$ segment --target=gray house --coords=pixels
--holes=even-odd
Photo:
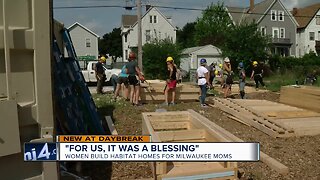
[[[84,26],[77,22],[76,22],[68,28],[75,50],[80,61],[81,60],[96,60],[98,57],[98,42],[99,36]]]
[[[232,7],[226,7],[229,14],[234,23],[234,24],[249,23],[254,21],[258,23],[259,29],[263,35],[270,35],[272,38],[272,45],[271,53],[283,56],[296,56],[296,46],[297,42],[296,38],[297,28],[298,24],[291,14],[284,6],[281,0],[265,0],[259,3],[255,4],[254,0],[250,0],[250,7],[246,8]]]

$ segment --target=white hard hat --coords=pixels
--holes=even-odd
[[[224,60],[224,62],[229,63],[230,61],[230,60],[227,56]]]

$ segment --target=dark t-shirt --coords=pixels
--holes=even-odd
[[[262,67],[259,65],[255,67],[253,67],[254,75],[261,74],[262,74]]]
[[[132,75],[130,76],[135,75],[136,75],[136,71],[137,63],[136,61],[131,61],[127,63],[126,66],[128,70],[128,75]]]
[[[104,70],[103,66],[101,62],[97,62],[95,66],[96,66],[96,72],[99,74],[104,74]]]
[[[168,70],[168,76],[170,80],[176,80],[176,76],[177,70],[175,66],[173,64],[173,71],[171,77],[170,76],[170,70]]]

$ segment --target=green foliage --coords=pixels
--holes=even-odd
[[[122,55],[122,39],[120,33],[121,35],[121,29],[119,28],[115,28],[109,33],[105,33],[107,34],[103,35],[103,38],[99,40],[99,53],[102,54],[109,54],[116,57],[121,57]]]
[[[172,43],[169,39],[165,39],[167,40],[162,40],[150,43],[145,44],[143,47],[143,61],[144,73],[147,78],[154,79],[166,79],[167,77],[166,58],[169,56],[173,57],[175,64],[180,65],[180,53],[181,53],[180,49],[177,45]]]
[[[209,6],[207,8],[202,14],[202,17],[197,19],[197,22],[195,27],[196,31],[195,35],[195,39],[198,45],[203,45],[212,44],[215,46],[219,47],[219,48],[224,44],[226,35],[229,33],[230,28],[233,24],[223,4],[224,3],[219,3],[215,5],[212,4]]]
[[[269,47],[270,41],[270,36],[262,36],[258,30],[258,25],[254,22],[249,24],[245,23],[231,27],[228,34],[227,33],[225,43],[222,49],[224,57],[229,57],[232,61],[233,65],[237,65],[241,61],[245,63],[246,66],[250,65],[252,61],[262,61],[266,60],[268,56],[267,51]]]
[[[182,48],[187,48],[196,46],[195,39],[195,28],[196,22],[191,22],[193,23],[187,23],[180,31],[178,28],[177,33],[177,42],[181,47]]]
[[[269,59],[269,62],[271,70],[275,71],[279,71],[282,73],[284,73],[289,70],[292,71],[297,72],[295,73],[305,75],[308,73],[312,72],[313,70],[320,71],[319,66],[320,68],[320,57],[316,55],[317,54],[310,52],[312,53],[307,54],[301,58],[290,57],[286,57],[274,56]]]

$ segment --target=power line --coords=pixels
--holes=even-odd
[[[132,9],[137,7],[135,6],[130,6],[112,5],[93,5],[89,6],[65,6],[53,7],[53,9],[82,9],[99,8],[117,8]],[[183,10],[200,11],[204,11],[207,9],[197,8],[178,7],[170,6],[168,6],[152,5],[152,7],[162,8],[164,9]],[[245,12],[233,11],[226,11],[229,13],[239,14],[258,15],[270,15],[272,14],[264,13]],[[310,18],[315,17],[313,16],[302,15],[296,16],[283,14],[283,16],[291,17],[295,17]],[[145,6],[147,5],[142,5]]]

